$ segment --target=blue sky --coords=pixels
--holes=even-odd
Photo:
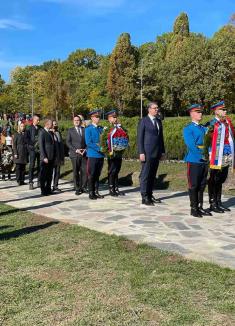
[[[8,81],[10,71],[16,66],[38,64],[53,59],[65,59],[69,53],[79,48],[93,48],[99,53],[106,54],[111,52],[120,33],[129,32],[132,38],[132,43],[136,45],[155,40],[156,36],[172,30],[173,23],[177,15],[183,11],[189,15],[191,32],[201,32],[208,36],[212,36],[220,27],[227,23],[230,17],[235,11],[235,0],[128,0],[1,0],[0,5],[0,74]]]

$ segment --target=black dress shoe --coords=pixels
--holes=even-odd
[[[97,195],[96,197],[95,193],[91,192],[89,192],[89,199],[93,200],[97,200]]]
[[[75,195],[81,195],[82,193],[82,191],[80,190],[76,190],[75,193]]]
[[[62,190],[58,188],[53,187],[52,190],[54,192],[61,192]]]
[[[203,216],[198,209],[196,209],[192,208],[191,211],[191,215],[194,217],[202,218]]]
[[[118,194],[113,187],[110,187],[109,192],[110,196],[114,197],[118,197]]]
[[[148,206],[155,206],[153,202],[149,199],[145,198],[147,199],[142,199],[142,204]]]
[[[120,192],[119,188],[115,188],[115,192],[116,192],[118,196],[124,196],[127,195],[123,192]]]
[[[210,211],[212,211],[218,213],[224,213],[224,210],[217,205],[215,204],[211,204],[210,207]]]
[[[200,211],[201,215],[208,216],[212,216],[212,215],[209,210],[206,210],[201,207],[199,207],[199,213]]]
[[[50,195],[46,192],[41,192],[41,196],[47,196]]]
[[[98,199],[102,199],[105,197],[102,195],[97,191],[96,190],[95,195]]]
[[[153,196],[152,195],[151,200],[153,203],[161,203],[163,202],[159,199]]]

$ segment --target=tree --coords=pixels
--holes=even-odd
[[[122,33],[119,38],[116,45],[111,55],[107,82],[107,86],[108,92],[116,105],[120,111],[127,113],[135,101],[137,93],[137,73],[138,53],[136,48],[131,45],[130,36],[128,33]]]
[[[174,29],[173,31],[175,35],[179,35],[184,37],[188,37],[190,33],[189,25],[189,21],[188,16],[186,13],[181,13],[176,19],[174,25]]]

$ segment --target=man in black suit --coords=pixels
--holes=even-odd
[[[45,119],[45,124],[44,129],[40,130],[39,137],[40,162],[40,181],[41,193],[44,197],[45,196],[52,194],[51,186],[53,170],[55,155],[55,145],[54,136],[52,132],[51,133],[52,124],[52,120],[48,119],[46,121]]]
[[[76,196],[82,194],[80,193],[86,192],[87,181],[86,166],[86,156],[85,133],[85,128],[81,125],[82,121],[79,115],[75,115],[73,121],[74,127],[69,129],[67,135],[66,143],[69,149],[69,155],[72,163],[73,169],[73,175],[75,191]]]
[[[42,128],[39,125],[40,120],[38,115],[34,115],[32,125],[27,128],[26,131],[26,136],[28,149],[29,157],[29,189],[32,190],[33,188],[34,170],[36,164],[36,168],[37,172],[36,175],[38,179],[39,180],[40,164],[39,143],[38,144],[39,130]],[[38,182],[38,187],[39,185],[39,181]]]
[[[153,196],[153,191],[154,183],[157,171],[159,164],[159,160],[162,159],[163,155],[165,152],[164,144],[162,123],[159,116],[159,112],[158,103],[152,102],[147,105],[148,114],[146,117],[142,118],[139,124],[138,129],[138,148],[139,156],[141,163],[142,167],[140,177],[140,188],[142,199],[142,203],[148,206],[152,206],[157,203],[161,201]]]

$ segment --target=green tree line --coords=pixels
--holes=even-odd
[[[175,20],[173,31],[157,37],[155,42],[150,42],[143,44],[139,47],[132,45],[130,36],[127,32],[120,35],[111,54],[107,55],[98,55],[94,49],[78,49],[70,54],[65,61],[55,60],[47,61],[40,65],[21,67],[17,67],[12,71],[9,83],[5,83],[0,75],[0,112],[22,112],[29,113],[33,111],[43,115],[52,115],[59,119],[69,118],[75,112],[85,114],[94,107],[107,110],[111,107],[115,107],[126,116],[140,115],[140,88],[142,84],[143,105],[150,101],[158,101],[164,112],[167,116],[185,115],[185,109],[190,103],[201,102],[208,111],[210,105],[219,100],[225,99],[228,108],[231,112],[235,112],[235,15],[232,16],[231,20],[210,38],[203,35],[190,32],[189,20],[187,14],[182,13]]]

